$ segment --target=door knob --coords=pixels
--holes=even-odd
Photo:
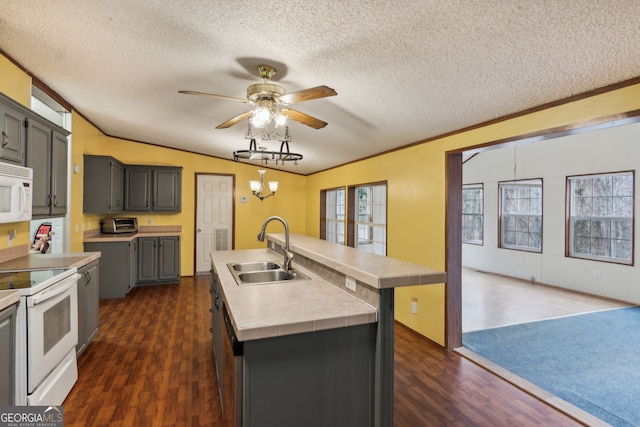
[[[198,234],[199,233],[202,231],[199,227],[197,230]]]

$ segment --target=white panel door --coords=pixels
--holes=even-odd
[[[196,274],[209,272],[211,268],[210,259],[210,252],[218,250],[227,250],[232,249],[233,223],[233,176],[200,174],[197,178],[197,194],[196,201],[197,205],[196,230]]]

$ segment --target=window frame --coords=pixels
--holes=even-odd
[[[462,189],[462,243],[475,245],[484,246],[484,183],[471,183],[469,184],[463,184]],[[465,240],[465,223],[464,219],[465,215],[480,217],[480,240]],[[465,212],[465,207],[464,200],[465,202],[464,191],[467,190],[471,190],[473,189],[477,189],[481,190],[480,203],[480,212],[471,212],[469,213]]]
[[[529,178],[523,179],[504,181],[498,181],[498,248],[513,250],[536,253],[543,253],[543,245],[544,205],[543,201],[544,197],[544,183],[543,178]],[[522,217],[531,217],[535,216],[539,217],[540,227],[539,225],[540,233],[540,245],[539,249],[532,246],[525,246],[514,244],[505,243],[504,228],[505,219],[504,210],[503,188],[509,186],[522,188],[527,187],[532,187],[533,182],[539,181],[540,193],[540,214],[522,213],[512,214]],[[517,229],[515,233],[519,232]]]
[[[358,188],[368,187],[385,186],[384,215],[385,215],[384,232],[384,254],[378,254],[380,255],[387,256],[388,244],[388,186],[387,181],[381,181],[347,186],[347,245],[358,249],[358,246],[355,241],[357,224],[362,223],[357,220],[357,200],[356,193]],[[369,226],[373,230],[374,227],[383,225],[378,223],[373,223],[373,218]],[[372,230],[371,235],[374,234]]]
[[[346,226],[347,218],[347,203],[346,199],[347,194],[347,190],[345,186],[330,188],[320,190],[320,238],[327,241],[327,228],[328,222],[335,222],[337,223],[342,222],[343,226],[343,242],[341,243],[336,241],[335,243],[345,245],[347,242],[346,232],[347,234],[347,224]],[[337,192],[342,190],[344,194],[343,195],[342,204],[344,211],[342,220],[338,219],[330,218],[327,215],[327,195],[333,192]],[[337,208],[341,204],[336,204]],[[340,215],[336,211],[336,216]]]
[[[569,258],[608,263],[622,265],[633,266],[635,258],[635,170],[626,170],[624,171],[595,173],[566,176],[565,201],[565,257]],[[630,259],[615,258],[610,256],[592,255],[588,255],[577,253],[573,251],[573,240],[574,232],[572,210],[573,195],[572,186],[572,180],[589,178],[613,176],[618,176],[621,175],[630,175],[632,180],[631,189],[630,246]],[[597,219],[602,218],[627,218],[625,217],[601,216],[590,215],[581,218]],[[592,194],[591,199],[596,198]],[[589,236],[589,240],[595,237]],[[607,240],[613,240],[610,236]],[[616,197],[611,194],[611,198]]]

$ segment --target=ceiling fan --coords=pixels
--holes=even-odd
[[[211,97],[245,103],[254,104],[256,108],[240,114],[218,125],[216,129],[228,128],[246,119],[250,119],[251,124],[261,127],[272,121],[279,125],[289,118],[298,122],[316,129],[324,128],[327,123],[309,115],[287,107],[290,104],[337,95],[336,90],[323,85],[286,94],[282,87],[270,82],[271,77],[277,72],[273,67],[266,65],[259,65],[258,70],[264,82],[253,84],[247,88],[247,98],[245,99],[194,91],[180,90],[179,93]]]

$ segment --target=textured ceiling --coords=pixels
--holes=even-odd
[[[182,0],[63,0],[43,2],[0,0],[0,49],[57,92],[106,134],[231,159],[233,150],[248,148],[245,122],[221,131],[214,127],[247,109],[244,103],[178,94],[178,89],[191,90],[244,98],[247,85],[260,82],[256,66],[263,63],[275,66],[278,72],[274,79],[289,92],[325,84],[337,90],[337,96],[296,104],[294,108],[330,123],[319,131],[294,122],[288,127],[293,139],[292,150],[304,154],[302,162],[281,169],[307,174],[583,92],[640,76],[640,2],[636,0],[393,0],[240,1]]]

